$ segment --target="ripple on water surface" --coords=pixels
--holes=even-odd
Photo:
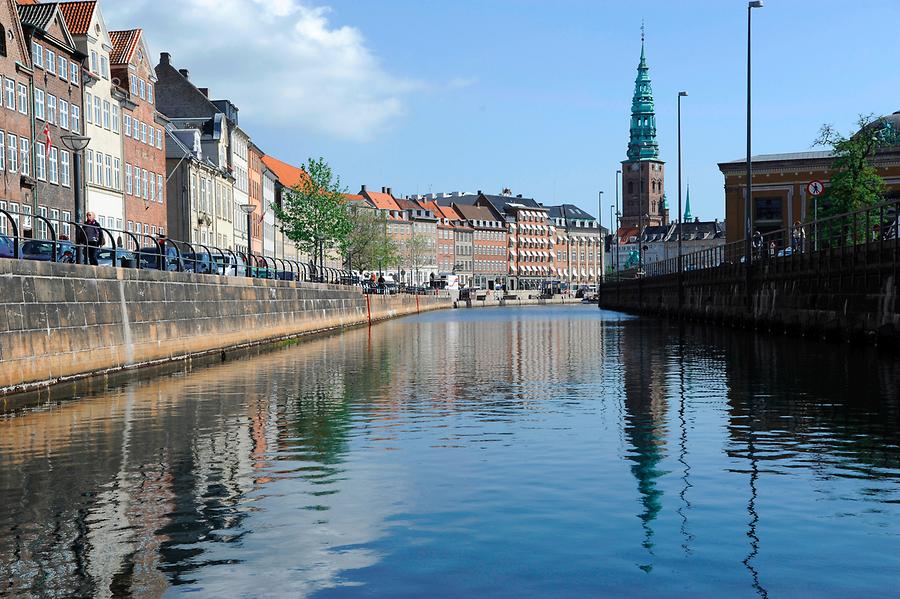
[[[0,596],[161,596],[191,592],[206,596],[288,596],[363,593],[382,596],[545,595],[670,596],[890,596],[900,584],[900,425],[900,361],[863,350],[633,318],[581,306],[430,313],[309,341],[259,356],[111,387],[78,399],[13,411],[0,418]]]

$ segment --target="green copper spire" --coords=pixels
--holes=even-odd
[[[659,150],[656,135],[655,115],[649,71],[645,57],[643,24],[642,24],[640,61],[637,70],[637,74],[633,99],[630,132],[630,140],[627,152],[628,159],[633,161],[642,160],[658,159]]]
[[[662,199],[663,205],[663,209],[665,210],[669,210],[669,206],[666,194],[664,192]]]
[[[685,207],[684,216],[684,222],[692,222],[693,218],[691,211],[690,204],[690,188],[688,183],[687,187]]]

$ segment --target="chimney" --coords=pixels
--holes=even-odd
[[[160,64],[168,65],[170,64],[171,56],[169,52],[161,52],[160,55]]]
[[[387,188],[384,186],[382,186],[381,191],[381,193],[387,193]]]
[[[392,196],[392,189],[393,188],[389,187],[384,188],[386,189],[385,193]]]
[[[477,195],[480,195],[478,196],[482,195],[482,190],[478,190],[477,193]]]
[[[198,88],[198,89],[202,94],[208,98],[209,96],[209,92],[208,88],[204,87],[200,87],[202,88]]]
[[[179,73],[186,79],[189,79],[189,71],[186,69],[179,69]]]
[[[516,196],[517,198],[521,198],[523,197],[522,194],[517,194]]]
[[[363,184],[361,187],[360,194],[362,194],[366,193],[367,189],[367,186]]]

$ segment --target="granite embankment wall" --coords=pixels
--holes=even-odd
[[[149,365],[367,323],[428,310],[453,307],[450,297],[397,295],[391,296],[365,296],[357,289],[333,285],[227,277],[0,259],[0,395],[46,386],[69,379]]]
[[[754,264],[748,285],[747,270],[741,265],[730,264],[683,274],[683,296],[679,302],[678,274],[604,284],[600,291],[600,306],[604,308],[772,331],[794,333],[826,339],[864,342],[896,347],[900,344],[900,304],[898,300],[900,263],[898,245],[884,243],[852,251],[822,251],[811,255],[769,260]]]

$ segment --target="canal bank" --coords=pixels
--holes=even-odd
[[[399,316],[452,307],[450,297],[400,295],[382,296],[361,294],[358,288],[335,285],[114,268],[0,259],[0,396],[41,388],[69,380],[185,360],[381,321]]]

